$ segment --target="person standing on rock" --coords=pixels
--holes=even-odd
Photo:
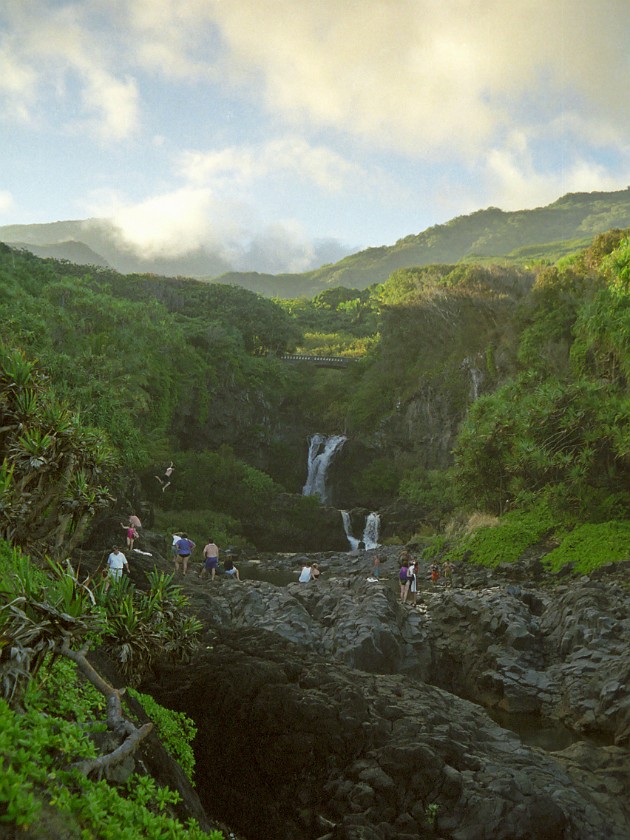
[[[128,550],[133,550],[134,546],[134,540],[138,537],[138,533],[136,529],[132,524],[127,524],[121,523],[121,527],[125,528],[126,534],[126,545]]]
[[[431,580],[433,584],[437,583],[440,577],[440,568],[438,563],[435,560],[430,566]]]
[[[120,550],[118,546],[115,545],[107,560],[108,572],[108,576],[105,585],[105,593],[109,590],[112,580],[118,581],[122,577],[123,569],[126,569],[127,573],[129,573],[129,565],[125,556]]]
[[[444,583],[445,587],[452,587],[453,583],[453,566],[448,558],[442,565],[442,570],[444,578]]]
[[[214,581],[219,562],[219,549],[210,537],[203,551],[204,562],[200,573],[200,577],[205,577],[207,573],[210,573],[211,581]]]
[[[408,568],[408,576],[410,583],[409,590],[411,594],[411,601],[413,606],[417,606],[417,586],[418,566],[417,561],[412,561]]]
[[[406,551],[402,556],[400,562],[399,576],[400,590],[400,600],[402,604],[406,603],[409,589],[410,581],[408,574],[409,566],[409,559]]]
[[[187,575],[188,561],[195,547],[195,543],[187,537],[187,533],[183,533],[177,543],[177,553],[175,559],[175,571],[179,573],[180,561],[181,561],[183,568],[183,575]]]
[[[380,555],[376,554],[374,557],[372,569],[372,576],[375,580],[379,580],[380,570]]]

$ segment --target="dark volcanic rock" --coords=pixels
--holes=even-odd
[[[629,817],[623,799],[602,802],[584,779],[591,777],[574,754],[567,761],[523,746],[517,736],[495,725],[479,707],[431,686],[397,675],[375,675],[338,665],[262,630],[221,630],[188,669],[162,667],[150,689],[160,702],[191,714],[200,726],[197,747],[200,794],[207,809],[241,830],[250,840],[343,837],[401,838],[430,836],[430,814],[437,812],[435,835],[459,840],[515,838],[626,838]],[[622,785],[629,781],[621,750],[613,773],[599,760],[602,785],[615,776]]]

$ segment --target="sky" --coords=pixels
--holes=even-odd
[[[299,272],[370,246],[386,245],[457,216],[491,206],[514,210],[545,206],[568,192],[625,189],[630,182],[630,2],[626,0],[1,0],[0,21],[0,225],[38,223],[72,219],[110,218],[124,246],[146,256],[180,256],[200,246],[216,251],[237,268]]]

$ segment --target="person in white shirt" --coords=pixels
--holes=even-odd
[[[310,582],[312,575],[311,570],[311,566],[307,564],[303,566],[298,581],[301,582]]]
[[[118,546],[114,546],[113,550],[108,557],[107,561],[108,571],[108,576],[105,587],[105,591],[107,592],[111,584],[111,580],[118,580],[121,578],[124,568],[129,574],[129,565],[125,556],[120,550]]]

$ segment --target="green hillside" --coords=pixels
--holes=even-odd
[[[624,228],[630,225],[630,188],[621,191],[568,194],[548,206],[529,210],[506,212],[492,207],[453,219],[445,224],[433,226],[418,234],[405,237],[392,246],[373,247],[349,256],[338,262],[307,273],[274,275],[232,272],[215,278],[215,282],[224,282],[242,286],[266,295],[289,297],[316,293],[326,287],[340,286],[363,289],[386,280],[398,268],[446,263],[469,262],[504,261],[524,265],[533,260],[553,262],[560,257],[587,246],[595,234],[614,228]]]

